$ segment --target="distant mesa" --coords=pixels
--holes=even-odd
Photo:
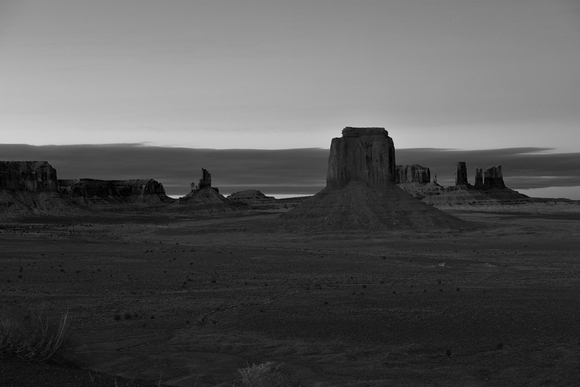
[[[251,189],[249,190],[234,192],[226,198],[232,202],[239,203],[243,203],[253,207],[277,207],[277,201],[275,197],[267,196],[258,190]]]
[[[396,183],[399,184],[411,183],[428,184],[431,180],[431,176],[430,169],[417,164],[410,165],[396,165]]]
[[[427,196],[437,195],[446,190],[445,188],[438,184],[436,174],[434,176],[432,181],[430,168],[422,166],[418,164],[412,164],[410,165],[397,165],[397,177],[396,182],[399,187],[416,198],[421,200]]]
[[[63,198],[58,191],[57,171],[47,161],[0,161],[0,216],[6,217],[59,214],[67,214],[79,209],[73,203]]]
[[[58,192],[57,171],[46,161],[0,161],[0,190],[24,191],[33,192]]]
[[[167,196],[163,185],[155,180],[151,179],[115,180],[106,180],[88,179],[84,178],[80,179],[58,180],[59,191],[62,195],[84,205],[103,205],[126,204],[148,204],[148,205],[174,202],[174,200]]]
[[[333,138],[328,161],[327,186],[321,191],[298,207],[283,215],[282,220],[286,229],[290,231],[326,231],[371,230],[375,231],[409,229],[456,228],[465,227],[466,223],[452,216],[425,204],[405,192],[396,185],[397,175],[394,143],[384,128],[357,128],[347,127],[342,132],[342,138]]]

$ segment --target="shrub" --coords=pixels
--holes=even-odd
[[[0,311],[0,357],[13,356],[23,359],[33,361],[45,361],[55,357],[61,351],[70,322],[68,310],[64,312],[58,319],[51,319],[45,315],[42,307],[39,312],[29,309],[24,312],[13,309]]]
[[[277,364],[273,362],[268,362],[257,365],[255,364],[244,368],[238,369],[242,385],[246,387],[278,387],[291,386],[286,376],[279,371],[281,364]]]

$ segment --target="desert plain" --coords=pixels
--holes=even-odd
[[[166,212],[149,210],[99,212],[82,216],[29,217],[0,223],[0,301],[3,308],[42,308],[49,315],[57,316],[67,310],[71,318],[64,362],[89,374],[96,372],[158,385],[185,386],[241,386],[238,369],[274,361],[288,386],[572,386],[580,385],[580,205],[541,204],[512,206],[458,206],[444,211],[466,221],[462,229],[319,232],[289,232],[278,226],[283,209],[212,212]]]

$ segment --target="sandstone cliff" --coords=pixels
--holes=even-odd
[[[475,183],[474,188],[477,189],[482,189],[484,188],[483,177],[483,170],[479,168],[476,168],[475,173]]]
[[[0,190],[26,191],[33,192],[58,192],[57,171],[46,161],[0,161]]]
[[[487,168],[484,172],[483,183],[483,189],[502,189],[506,188],[503,179],[503,174],[501,165]]]
[[[340,189],[346,186],[350,181],[358,181],[371,188],[383,187],[390,183],[394,183],[396,174],[395,151],[393,142],[384,128],[360,128],[346,127],[342,132],[342,138],[334,138],[331,143],[327,174],[327,187],[331,189]]]
[[[59,190],[63,196],[68,197],[81,204],[88,205],[134,204],[153,204],[170,203],[174,201],[165,194],[165,190],[162,184],[152,179],[116,180],[77,179],[73,180],[59,180]]]
[[[469,186],[468,180],[467,177],[467,170],[466,163],[464,162],[458,162],[455,174],[455,186]]]
[[[431,176],[430,169],[417,164],[410,165],[396,165],[396,183],[399,184],[411,183],[428,184],[431,180]]]
[[[7,218],[36,215],[59,215],[83,212],[81,208],[71,201],[61,196],[58,192],[57,172],[47,161],[0,161],[0,217]]]

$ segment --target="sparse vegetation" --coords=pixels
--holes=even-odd
[[[52,319],[47,316],[42,307],[38,312],[30,308],[24,311],[12,308],[0,312],[0,357],[13,356],[26,360],[33,361],[45,361],[51,359],[55,359],[62,351],[65,338],[70,322],[70,317],[68,311],[63,312],[59,318]]]
[[[290,386],[290,383],[288,379],[279,369],[282,364],[278,364],[274,362],[266,362],[258,365],[254,364],[247,367],[238,369],[241,385],[245,387],[277,387]]]

